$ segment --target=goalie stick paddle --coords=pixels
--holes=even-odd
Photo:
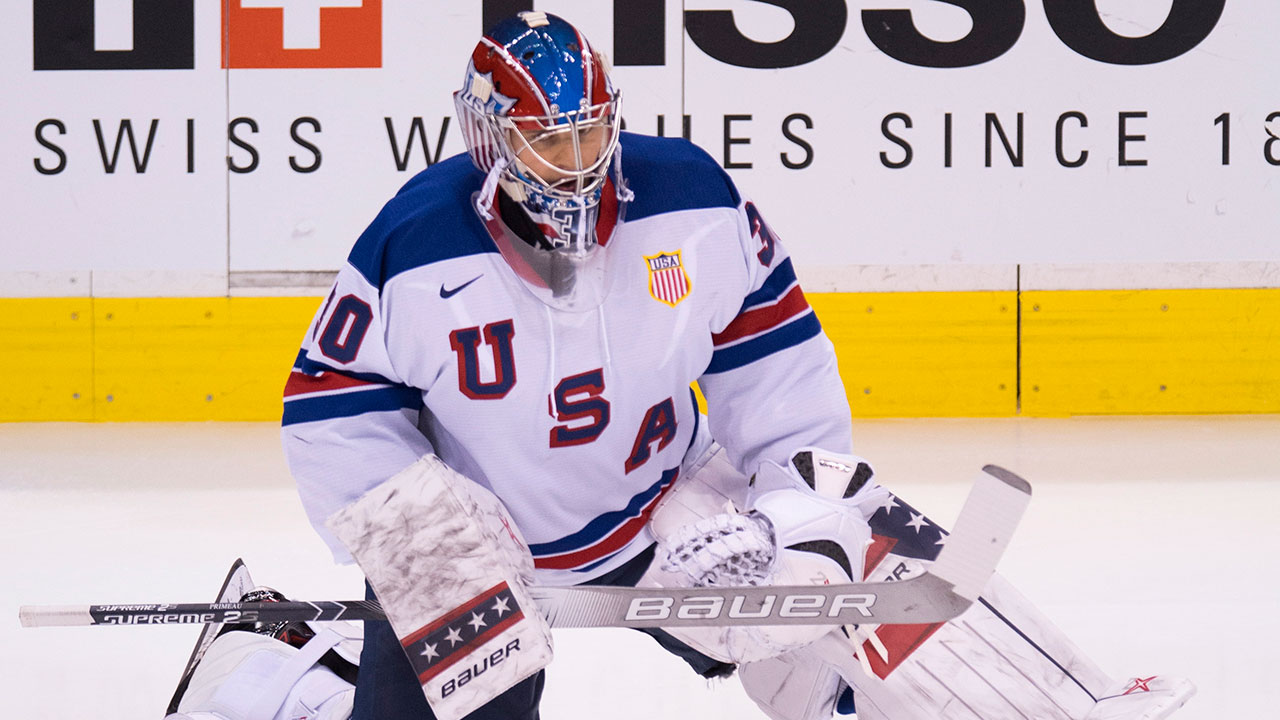
[[[927,572],[905,581],[802,586],[655,588],[589,586],[528,588],[552,627],[687,627],[736,625],[907,624],[942,622],[960,615],[973,603],[994,570],[1029,501],[1031,486],[1016,474],[988,464],[975,483],[939,558]],[[386,617],[376,601],[302,601],[255,603],[154,604],[21,607],[19,615],[23,626],[195,624],[291,621],[382,620]]]
[[[205,624],[199,636],[166,711],[166,715],[176,714],[180,702],[188,687],[192,676],[196,667],[222,628],[221,623]],[[233,563],[216,597],[216,602],[225,602],[239,599],[253,588],[253,582],[242,559],[237,558]]]

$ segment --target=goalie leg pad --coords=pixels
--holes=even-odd
[[[1195,686],[1185,678],[1165,676],[1131,678],[1112,687],[1087,716],[1084,720],[1162,720],[1183,706],[1195,692]]]
[[[1149,692],[1132,680],[1116,685],[1032,604],[999,575],[992,576],[983,590],[981,600],[950,622],[931,625],[878,626],[874,631],[888,651],[883,660],[865,643],[857,650],[860,657],[869,658],[869,668],[856,657],[847,639],[830,634],[809,648],[837,668],[844,680],[858,690],[858,717],[864,720],[981,720],[987,718],[1027,717],[1039,720],[1159,720],[1180,707],[1195,689],[1183,679],[1162,677],[1148,685]]]
[[[533,578],[533,560],[512,519],[495,495],[453,470],[433,455],[428,455],[328,519],[329,527],[355,557],[377,596],[437,719],[458,720],[544,668],[552,660],[552,641],[549,627],[525,587]]]
[[[180,714],[196,720],[287,720],[303,716],[320,720],[345,720],[350,717],[354,694],[353,686],[317,662],[323,654],[344,640],[343,635],[330,631],[323,631],[312,638],[300,650],[266,635],[239,631],[225,633],[214,641],[197,667],[178,709]]]
[[[838,698],[845,687],[838,673],[807,647],[772,658],[742,664],[739,668],[739,677],[745,692],[761,710],[773,720],[829,720],[835,711]]]

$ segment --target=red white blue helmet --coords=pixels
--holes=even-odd
[[[572,25],[556,15],[540,12],[524,12],[498,23],[484,35],[473,51],[462,87],[454,96],[468,150],[475,166],[489,175],[485,195],[498,183],[543,229],[548,245],[556,251],[582,254],[596,246],[595,226],[606,181],[617,160],[620,123],[620,95],[610,82],[607,62]],[[482,204],[492,202],[492,197],[481,197]]]

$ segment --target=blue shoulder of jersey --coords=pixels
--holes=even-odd
[[[354,245],[347,260],[368,282],[380,291],[390,279],[406,271],[451,258],[497,251],[472,205],[472,194],[480,189],[484,177],[474,166],[465,152],[432,165],[410,179],[386,205]]]
[[[717,162],[699,147],[681,138],[665,138],[622,133],[621,140],[623,154],[622,171],[636,197],[626,208],[626,221],[632,221],[668,212],[719,207],[738,207],[740,196],[733,182]]]
[[[380,292],[389,280],[400,273],[447,259],[498,251],[471,205],[473,192],[478,191],[485,177],[473,166],[467,154],[463,153],[437,163],[417,174],[390,200],[356,242],[347,260]],[[741,199],[729,175],[703,150],[683,139],[654,137],[622,133],[623,172],[636,198],[626,207],[627,222],[668,212],[719,207],[737,207]]]

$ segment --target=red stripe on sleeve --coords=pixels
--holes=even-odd
[[[808,310],[809,306],[799,285],[796,285],[775,304],[749,310],[738,315],[723,332],[712,335],[713,343],[718,346],[764,331],[783,324],[788,320]]]
[[[320,375],[311,375],[294,370],[290,376],[284,390],[285,397],[318,392],[335,390],[377,384],[336,373],[326,372]]]

